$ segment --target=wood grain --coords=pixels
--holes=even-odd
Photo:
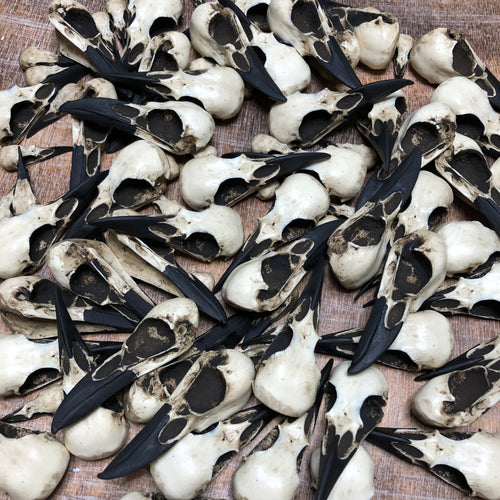
[[[500,76],[500,15],[498,1],[478,0],[474,3],[463,0],[398,0],[373,2],[380,10],[394,13],[398,17],[402,31],[417,38],[431,29],[442,26],[455,28],[465,33],[474,49],[494,74]],[[34,2],[30,0],[3,0],[0,5],[0,90],[25,83],[17,62],[19,52],[30,44],[56,51],[54,31],[47,18],[48,1]],[[367,444],[376,464],[376,499],[461,499],[465,496],[420,468],[411,466]],[[86,462],[72,458],[67,474],[51,498],[88,500],[105,498],[116,499],[131,490],[157,491],[148,471],[144,469],[119,480],[101,481],[95,477],[109,461]],[[353,301],[354,293],[340,289],[329,272],[324,286],[320,328],[320,334],[363,325],[370,310],[362,308],[362,303]],[[237,118],[218,126],[212,142],[220,153],[248,149],[253,135],[267,131],[267,107],[247,100]],[[409,403],[421,384],[413,383],[413,375],[382,367],[390,386],[389,400],[382,426],[420,426],[410,415]],[[32,167],[31,174],[35,192],[42,203],[51,200],[67,190],[69,182],[70,155]],[[499,324],[492,321],[457,317],[451,319],[456,336],[455,352],[460,353],[479,342],[500,334]],[[28,143],[40,145],[71,144],[70,121],[66,118],[34,136]],[[214,499],[231,499],[231,476],[241,458],[239,454],[209,487],[204,496]],[[409,69],[407,76],[416,83],[406,90],[411,112],[427,102],[433,89]],[[247,235],[260,217],[267,211],[268,205],[252,199],[236,206],[243,219]],[[498,404],[469,428],[500,432],[500,410]],[[313,499],[305,459],[301,473],[301,484],[297,499]],[[181,260],[190,270],[208,269],[218,278],[227,264],[217,263],[207,266],[185,259]],[[391,77],[392,69],[378,73],[359,67],[357,71],[363,83]],[[474,219],[474,215],[462,202],[456,202],[448,219]],[[355,130],[345,129],[331,136],[339,142],[362,142]],[[12,185],[16,175],[2,171],[0,175],[0,195],[6,194]],[[0,400],[0,414],[5,414],[22,403],[20,397]],[[103,0],[90,0],[82,2],[91,12],[103,9]],[[37,429],[49,429],[50,419],[44,418],[25,425]],[[309,448],[314,449],[320,442],[323,425],[321,420]],[[169,187],[169,196],[180,200],[176,184]],[[187,25],[192,6],[186,5],[183,28]],[[309,90],[319,89],[325,83],[315,80]],[[353,0],[352,6],[366,6],[364,2]],[[1,324],[0,333],[9,333],[7,326]],[[104,168],[109,166],[111,158],[105,157]],[[202,322],[200,333],[208,326],[208,322]],[[131,436],[137,432],[137,426],[132,426]],[[48,271],[42,268],[41,275],[48,276]],[[318,358],[319,365],[324,363],[324,358]],[[0,493],[0,500],[8,497]]]

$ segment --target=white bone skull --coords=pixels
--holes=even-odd
[[[453,201],[453,192],[448,183],[441,178],[430,172],[422,170],[419,174],[411,195],[410,203],[406,209],[398,214],[398,224],[403,226],[405,234],[421,229],[432,229],[438,221],[432,220],[435,217],[441,217],[448,211]]]
[[[392,168],[401,163],[404,158],[413,151],[416,146],[421,150],[422,156],[422,166],[426,165],[434,159],[446,149],[454,139],[456,127],[456,119],[454,111],[445,103],[435,102],[433,99],[431,103],[423,106],[409,115],[403,122],[399,131],[398,136],[391,155],[391,164]]]
[[[259,448],[259,445],[240,465],[233,477],[233,492],[235,500],[257,500],[265,498],[279,498],[283,500],[294,500],[300,483],[297,470],[297,464],[300,460],[300,454],[309,443],[309,435],[305,432],[307,413],[292,421],[286,421],[278,426],[274,433],[278,434],[271,446]]]
[[[63,477],[69,464],[70,454],[62,443],[57,440],[48,432],[39,432],[0,423],[0,462],[2,466],[0,470],[0,488],[5,491],[14,499],[43,499],[49,497]]]
[[[175,26],[182,15],[184,10],[184,5],[182,1],[178,0],[170,0],[166,2],[154,2],[150,0],[129,0],[127,8],[130,14],[131,22],[126,28],[127,46],[128,52],[128,64],[135,65],[139,63],[144,50],[151,38],[160,32],[169,30]]]
[[[447,275],[466,273],[472,271],[480,265],[486,262],[491,255],[500,251],[500,238],[494,231],[486,227],[480,221],[450,221],[440,226],[436,233],[445,241],[447,248]]]
[[[370,455],[362,445],[360,445],[338,479],[327,498],[327,500],[369,500],[375,495],[375,479],[374,475],[375,469],[374,463]],[[311,453],[309,462],[312,485],[316,487],[318,479],[320,454],[320,448],[318,447]]]
[[[417,73],[432,84],[439,84],[449,78],[461,76],[476,80],[485,78],[485,66],[467,41],[464,34],[455,29],[437,28],[423,35],[414,45],[410,55],[410,63]]]
[[[31,374],[39,370],[50,369],[58,373],[59,369],[59,364],[58,345],[57,341],[39,343],[28,340],[27,338],[20,334],[5,335],[5,334],[0,336],[0,352],[3,360],[0,393],[1,397],[28,392],[29,385],[24,389],[23,387]],[[46,383],[50,383],[53,379],[49,378]]]
[[[436,88],[431,98],[431,103],[439,103],[447,105],[456,116],[457,126],[457,132],[465,135],[478,141],[483,147],[497,155],[500,150],[500,115],[491,106],[486,92],[477,84],[465,77],[458,76],[447,79]]]
[[[191,43],[189,39],[185,34],[175,31],[171,31],[153,36],[145,49],[139,65],[138,71],[169,71],[184,70],[188,67],[190,60]]]

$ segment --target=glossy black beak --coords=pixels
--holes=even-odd
[[[193,344],[193,348],[201,352],[214,349],[221,347],[232,348],[239,344],[241,340],[245,335],[255,319],[250,314],[239,313],[230,316],[224,325],[217,325],[207,331],[197,338]]]
[[[391,154],[398,134],[393,134],[392,127],[386,122],[382,122],[380,133],[376,136],[371,136],[370,141],[382,161],[382,165],[380,167],[381,173],[381,177],[385,178],[389,175]]]
[[[314,59],[317,63],[336,79],[351,89],[353,88],[360,87],[362,84],[338,43],[334,37],[330,35],[327,45],[328,49],[324,48],[322,52],[329,52],[331,56],[329,60],[324,60],[318,53]]]
[[[304,152],[300,153],[294,153],[283,155],[278,155],[270,159],[266,160],[266,166],[262,167],[254,173],[258,177],[271,167],[274,166],[278,166],[279,170],[275,178],[280,179],[285,177],[293,173],[297,170],[331,158],[331,157],[328,153],[320,152]]]
[[[262,253],[269,250],[272,244],[271,240],[266,240],[259,243],[251,240],[255,238],[256,232],[249,237],[249,238],[242,249],[234,256],[230,264],[226,269],[214,287],[214,293],[219,292],[222,288],[223,284],[234,269],[241,264]]]
[[[87,415],[124,387],[134,381],[137,377],[131,370],[124,370],[122,371],[115,371],[105,378],[98,380],[94,380],[91,373],[86,374],[71,391],[66,396],[54,415],[51,428],[51,432],[54,434],[60,430],[78,421]]]
[[[165,404],[139,433],[134,438],[111,462],[104,471],[97,475],[99,479],[112,479],[124,476],[133,472],[147,465],[167,451],[183,436],[182,429],[177,430],[178,439],[171,438],[166,445],[159,442],[159,437],[170,422],[170,417],[171,405]],[[172,422],[172,427],[175,427],[175,418]],[[175,433],[174,428],[171,433]]]
[[[25,160],[22,155],[21,150],[18,146],[18,152],[17,173],[17,177],[16,182],[22,181],[23,180],[27,180],[29,184],[30,180],[30,179]]]
[[[89,210],[85,210],[71,225],[67,232],[66,232],[63,239],[73,239],[77,238],[86,239],[98,239],[102,234],[104,230],[99,229],[92,225],[87,222],[87,215],[89,214]]]
[[[114,99],[104,98],[83,98],[63,104],[60,108],[61,112],[70,114],[82,120],[87,120],[98,125],[119,130],[130,135],[135,135],[136,127],[126,115],[128,110],[130,116],[136,116],[138,110],[129,107],[127,102]],[[121,110],[120,114],[114,110]]]
[[[489,101],[492,107],[498,112],[500,112],[500,82],[491,72],[488,68],[484,68],[487,75],[487,79],[494,89],[496,93],[492,96],[489,96]]]
[[[371,106],[375,103],[406,86],[411,85],[415,82],[407,79],[388,79],[369,83],[352,89],[347,92],[349,94],[361,93],[362,99],[358,105],[353,109],[352,113],[364,112],[367,107]]]
[[[90,355],[83,341],[72,320],[64,303],[63,294],[60,288],[56,286],[55,295],[56,318],[58,335],[59,348],[59,352],[61,363],[61,368],[66,376],[70,371],[69,359],[73,358],[76,360],[83,360]]]
[[[377,427],[367,436],[366,440],[372,443],[388,452],[393,454],[406,461],[410,461],[406,455],[406,454],[401,453],[400,449],[406,450],[411,454],[413,449],[416,457],[422,453],[411,446],[411,440],[420,439],[425,439],[425,436],[419,433],[418,429],[402,429]]]
[[[125,293],[124,297],[125,305],[131,310],[137,314],[141,320],[154,306],[148,302],[139,295],[133,290],[130,290]]]
[[[392,328],[386,328],[384,323],[388,310],[385,297],[381,297],[376,299],[369,318],[353,357],[352,363],[348,370],[349,375],[359,373],[370,366],[386,351],[396,338],[403,324],[402,320]]]
[[[30,125],[29,130],[26,136],[28,138],[30,138],[43,129],[54,123],[64,116],[65,113],[61,111],[55,112],[50,112],[45,113],[40,116]]]
[[[402,200],[401,205],[404,206],[410,196],[421,168],[422,157],[420,149],[416,147],[401,163],[389,177],[385,179],[381,179],[376,175],[372,176],[363,189],[358,199],[356,207],[358,211],[367,201],[374,202],[387,199],[393,192],[400,192]]]
[[[168,239],[168,235],[173,232],[167,229],[172,227],[167,224],[168,218],[160,215],[151,216],[145,215],[124,215],[126,216],[105,217],[98,219],[92,220],[89,224],[102,230],[110,229],[142,239],[153,241],[160,243],[165,243]],[[157,235],[150,229],[152,226],[156,228],[162,233],[161,228],[165,225],[165,237]]]
[[[115,72],[111,73],[102,73],[101,76],[115,84],[125,87],[138,92],[145,91],[147,86],[157,84],[161,80],[158,76],[156,77],[150,76],[148,72]]]
[[[500,205],[491,198],[477,197],[474,201],[474,205],[480,213],[484,215],[492,225],[497,234],[500,235]]]
[[[124,316],[115,310],[106,308],[104,307],[96,306],[89,309],[84,312],[84,320],[88,323],[105,325],[113,328],[120,332],[126,333],[133,331],[137,323]]]
[[[242,435],[242,439],[240,445],[240,449],[245,446],[278,414],[273,410],[261,403],[253,407],[242,410],[234,415],[231,419],[231,421],[238,422],[245,421],[249,424]]]
[[[213,293],[199,280],[194,276],[190,274],[174,261],[172,265],[166,266],[162,272],[166,275],[185,296],[193,300],[196,304],[199,310],[218,323],[224,324],[228,319],[224,309]]]
[[[354,339],[360,336],[362,329],[356,328],[342,331],[324,335],[320,338],[315,347],[315,352],[328,355],[332,355],[346,357],[351,357],[354,353],[356,343]]]
[[[314,310],[319,304],[321,297],[325,267],[325,263],[322,259],[318,259],[315,264],[310,275],[309,280],[303,290],[292,313],[301,317],[305,315],[308,310]]]
[[[78,185],[94,175],[100,170],[100,154],[99,147],[86,150],[83,146],[74,144],[73,149],[70,178],[70,186],[73,187]]]
[[[98,365],[117,352],[121,349],[123,343],[119,341],[87,341],[86,344],[87,349],[90,354],[95,357],[97,366]]]
[[[439,368],[430,372],[422,374],[418,376],[413,380],[418,381],[424,381],[429,380],[440,375],[446,374],[454,371],[466,369],[479,364],[484,360],[484,357],[476,355],[476,356],[469,357],[467,352],[460,355]]]
[[[310,231],[304,234],[300,241],[307,239],[312,243],[312,247],[306,252],[306,260],[304,264],[304,269],[309,270],[315,265],[318,259],[324,258],[326,251],[328,239],[336,228],[340,226],[345,221],[341,219],[320,224]]]
[[[60,89],[69,83],[77,82],[82,78],[89,73],[89,69],[71,60],[72,64],[67,65],[64,69],[53,74],[48,76],[42,83],[50,83],[55,84],[56,88]]]
[[[324,393],[326,385],[330,377],[333,364],[333,359],[330,359],[323,367],[321,371],[321,375],[317,393],[315,401],[313,407],[315,407],[315,413],[317,416],[319,409]]]
[[[67,193],[62,196],[62,199],[67,200],[74,198],[78,199],[79,205],[79,212],[87,206],[96,194],[96,190],[98,185],[107,177],[109,171],[105,171],[99,173],[71,189]]]
[[[246,62],[240,66],[236,65],[236,69],[244,81],[250,86],[271,99],[278,102],[285,102],[286,98],[269,74],[265,68],[261,60],[253,47],[250,46],[245,49],[245,55],[250,66],[247,66]]]

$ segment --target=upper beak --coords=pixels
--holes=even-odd
[[[157,457],[170,449],[178,440],[173,440],[167,444],[162,444],[158,441],[158,437],[169,424],[172,426],[172,433],[180,433],[183,428],[175,429],[175,419],[170,421],[170,413],[172,408],[169,404],[165,404],[154,416],[148,423],[135,437],[111,462],[104,471],[98,474],[98,478],[103,479],[112,479],[124,476],[131,473],[148,464]]]
[[[487,75],[489,83],[491,84],[495,91],[495,96],[489,96],[489,101],[493,108],[494,107],[497,112],[500,112],[500,82],[491,72],[488,68],[484,68]]]
[[[197,278],[189,273],[183,268],[173,259],[162,271],[179,289],[185,296],[192,299],[196,304],[201,312],[202,312],[217,322],[224,324],[227,320],[226,314],[222,306],[213,293]]]
[[[350,88],[356,88],[361,86],[362,84],[355,72],[335,38],[336,37],[330,36],[327,43],[328,50],[331,55],[330,61],[325,61],[322,57],[317,54],[315,60],[329,73],[342,83]]]
[[[498,335],[496,338],[483,344],[479,344],[445,364],[439,368],[430,372],[419,375],[413,380],[418,381],[422,381],[431,379],[444,374],[459,370],[463,370],[481,363],[485,360],[485,355],[494,350],[499,338]]]
[[[385,328],[384,321],[388,311],[387,305],[385,296],[376,299],[371,312],[369,319],[361,336],[360,340],[353,357],[352,363],[348,371],[352,375],[360,372],[367,368],[376,361],[381,354],[386,351],[393,342],[401,329],[403,321],[390,328]]]
[[[489,220],[496,232],[496,233],[500,235],[500,205],[491,198],[482,197],[478,196],[474,201],[474,204],[480,213],[482,214]]]
[[[82,120],[87,120],[90,122],[95,123],[101,126],[117,129],[127,134],[134,135],[137,126],[132,124],[130,120],[114,111],[114,106],[127,107],[127,102],[106,98],[83,98],[63,104],[60,108],[61,112],[70,114]]]
[[[56,286],[55,295],[55,301],[57,328],[58,332],[59,350],[62,368],[64,371],[69,370],[65,375],[69,375],[70,365],[66,362],[73,357],[78,362],[89,358],[89,353],[83,341],[72,320],[64,303],[62,290]],[[76,353],[80,351],[81,356]]]
[[[317,260],[325,255],[328,238],[331,236],[332,232],[345,221],[341,219],[339,219],[320,224],[310,231],[303,235],[302,239],[307,238],[313,243],[312,247],[308,250],[306,260],[304,264],[304,269],[309,270],[316,264]]]
[[[356,210],[360,209],[367,201],[375,202],[386,199],[394,192],[400,192],[402,199],[401,205],[404,205],[410,196],[421,168],[422,156],[420,150],[416,147],[402,162],[395,170],[390,177],[382,180],[377,177],[377,175],[373,175],[365,186],[357,201]]]

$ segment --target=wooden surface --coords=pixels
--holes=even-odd
[[[442,26],[455,28],[465,33],[474,49],[495,75],[500,76],[500,8],[498,0],[469,2],[465,0],[421,1],[379,1],[372,4],[381,10],[394,13],[399,19],[401,31],[417,38],[431,29]],[[47,18],[48,1],[34,2],[30,0],[1,0],[0,8],[0,89],[25,85],[17,60],[20,51],[31,44],[56,51],[54,31]],[[409,465],[367,444],[376,464],[376,499],[461,499],[463,495],[422,469]],[[64,479],[51,498],[90,499],[108,498],[116,499],[131,490],[158,491],[145,468],[120,480],[100,481],[95,476],[109,461],[85,462],[73,458]],[[329,272],[325,280],[320,325],[321,335],[344,328],[364,325],[369,313],[360,302],[353,302],[354,293],[341,290]],[[239,115],[228,123],[220,124],[212,141],[219,153],[248,149],[255,133],[267,132],[267,108],[248,100]],[[390,386],[389,399],[382,426],[420,426],[410,415],[409,403],[421,385],[413,381],[413,375],[382,367]],[[31,167],[31,175],[35,192],[42,202],[49,201],[67,190],[69,179],[70,156],[66,155],[54,160]],[[481,341],[492,338],[500,332],[498,323],[461,317],[451,319],[456,335],[455,353],[459,353]],[[66,118],[38,134],[27,143],[40,145],[71,144],[70,120]],[[223,474],[212,483],[204,496],[214,499],[231,499],[230,477],[241,457],[237,456]],[[432,88],[410,70],[406,75],[416,82],[407,92],[411,112],[428,101]],[[256,218],[267,211],[268,205],[252,199],[235,207],[243,217],[247,234],[256,223]],[[500,432],[500,409],[497,405],[469,428]],[[392,67],[385,72],[375,72],[358,67],[357,72],[364,83],[392,76]],[[302,481],[297,499],[313,499],[305,460],[301,472]],[[475,215],[462,203],[456,201],[448,219],[472,219]],[[218,278],[226,264],[215,263],[208,266],[182,259],[191,270],[207,268]],[[361,142],[355,130],[346,129],[332,135],[339,142]],[[0,175],[0,195],[9,191],[16,175],[1,170]],[[0,401],[0,416],[21,404],[21,398],[10,398]],[[49,429],[51,419],[43,418],[25,425],[32,428]],[[83,1],[92,13],[103,8],[104,0]],[[324,423],[320,421],[310,449],[318,445]],[[180,199],[175,184],[169,188],[169,196]],[[192,6],[187,4],[183,27],[187,25]],[[323,84],[316,81],[308,90],[319,89]],[[210,324],[204,321],[200,326],[200,334]],[[352,1],[353,6],[366,6],[362,1]],[[103,166],[108,167],[111,159],[106,156]],[[9,333],[8,329],[2,324],[0,333]],[[325,359],[318,358],[318,363],[322,365]],[[49,276],[44,268],[40,274]],[[8,497],[0,493],[0,500]],[[138,430],[133,426],[131,435]]]

